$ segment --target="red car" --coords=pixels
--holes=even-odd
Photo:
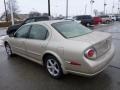
[[[98,25],[98,24],[102,23],[102,18],[100,17],[93,17],[93,23],[94,25]]]

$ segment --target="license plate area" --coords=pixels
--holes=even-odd
[[[97,52],[97,57],[101,56],[102,55],[109,50],[109,44],[108,40],[104,40],[106,41],[103,41],[99,43],[96,45],[95,44],[95,48]]]
[[[106,51],[108,48],[108,43],[106,39],[104,42],[102,42],[99,48],[100,51]]]

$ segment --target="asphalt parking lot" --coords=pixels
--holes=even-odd
[[[95,30],[112,33],[113,39],[113,43],[115,46],[116,50],[115,55],[111,63],[108,68],[98,75],[94,77],[88,78],[70,74],[64,76],[62,79],[58,80],[53,79],[50,77],[49,76],[44,69],[44,68],[37,64],[21,57],[16,55],[16,56],[9,58],[7,56],[5,50],[3,46],[0,46],[0,90],[120,90],[120,23],[119,22],[105,26],[100,27],[96,29],[93,30]],[[5,34],[5,30],[6,29],[2,28],[0,30],[0,36],[4,35]]]

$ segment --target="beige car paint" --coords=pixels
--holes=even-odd
[[[109,33],[105,33],[96,31],[94,31],[90,33],[79,37],[68,39],[65,38],[59,33],[51,26],[52,23],[61,22],[65,22],[63,21],[45,21],[41,22],[38,22],[26,24],[29,25],[36,24],[43,25],[48,29],[49,33],[49,35],[47,39],[43,41],[39,40],[23,39],[15,39],[15,37],[7,37],[3,40],[8,42],[12,48],[13,52],[19,54],[19,55],[31,60],[40,64],[43,64],[43,60],[42,59],[45,54],[49,53],[53,55],[57,58],[60,63],[64,73],[70,73],[68,72],[77,73],[75,74],[90,76],[95,75],[105,69],[106,66],[109,65],[110,61],[111,61],[114,54],[114,46],[110,46],[112,47],[104,54],[100,57],[95,60],[90,60],[85,57],[84,58],[84,53],[88,48],[92,47],[96,44],[108,39],[111,39],[111,35]],[[74,61],[73,60],[81,64],[81,65],[72,65],[68,62]],[[19,47],[17,50],[16,46]]]

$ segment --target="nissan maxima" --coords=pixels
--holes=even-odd
[[[35,62],[40,64],[44,66],[49,74],[54,78],[56,79],[61,78],[64,74],[71,73],[72,73],[84,76],[93,76],[99,73],[105,69],[108,66],[114,55],[114,47],[112,44],[112,36],[108,33],[96,31],[93,31],[73,21],[66,20],[62,20],[60,21],[44,21],[31,23],[21,26],[11,37],[7,36],[4,40],[4,43],[6,50],[8,56],[13,56],[13,54],[16,54]]]

